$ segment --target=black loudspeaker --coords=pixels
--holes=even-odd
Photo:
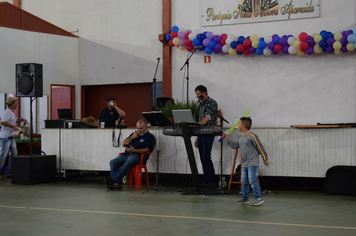
[[[56,181],[56,155],[27,155],[25,156],[13,156],[11,159],[11,173],[12,177],[11,178],[12,184],[19,184],[26,185],[48,183]]]
[[[16,96],[19,97],[43,97],[43,79],[42,74],[43,72],[43,68],[42,64],[30,63],[23,63],[21,64],[16,64]]]
[[[325,191],[327,194],[344,195],[352,196],[356,196],[356,166],[334,166],[330,168],[329,168],[326,173],[325,184]]]
[[[158,108],[162,108],[167,104],[165,103],[172,102],[170,103],[174,104],[174,100],[173,98],[165,97],[158,97],[160,98],[156,98],[156,107]]]

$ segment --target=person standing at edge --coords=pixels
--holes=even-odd
[[[213,143],[215,136],[213,135],[199,135],[195,141],[195,145],[199,150],[200,158],[204,174],[204,179],[203,188],[211,189],[215,188],[216,179],[215,178],[215,172],[213,163],[211,159],[211,152]],[[196,98],[198,98],[200,102],[199,120],[199,124],[204,125],[213,126],[217,126],[218,109],[218,105],[216,101],[208,96],[207,89],[204,85],[200,85],[195,88]]]
[[[7,178],[11,176],[11,156],[17,156],[17,148],[16,143],[13,137],[14,131],[18,131],[20,129],[16,125],[16,123],[23,122],[27,123],[27,120],[23,118],[17,118],[13,111],[17,108],[17,98],[9,97],[6,101],[8,108],[5,110],[0,122],[2,126],[0,132],[0,170],[1,170],[5,162],[7,154],[9,153],[9,157],[8,168],[6,174]],[[0,176],[0,180],[4,178]]]
[[[110,97],[107,101],[107,108],[104,108],[101,112],[99,118],[99,123],[97,124],[100,124],[100,122],[105,122],[105,128],[114,128],[116,120],[118,120],[121,115],[122,117],[126,115],[124,111],[118,107],[116,103],[116,99],[114,97]]]

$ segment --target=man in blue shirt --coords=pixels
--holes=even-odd
[[[125,153],[117,157],[110,161],[110,179],[103,179],[107,185],[108,189],[117,189],[122,188],[122,180],[125,175],[136,165],[140,163],[141,154],[149,154],[144,156],[143,165],[148,161],[149,155],[153,150],[155,146],[156,142],[154,135],[149,132],[147,126],[147,122],[142,119],[137,122],[136,127],[136,131],[123,141],[123,147],[125,147]]]
[[[125,116],[125,112],[117,106],[116,101],[117,100],[113,97],[110,97],[107,101],[107,108],[103,109],[100,114],[99,118],[100,122],[105,122],[105,128],[114,128],[116,120],[118,120],[120,116]]]

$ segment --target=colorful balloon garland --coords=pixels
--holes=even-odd
[[[231,55],[248,55],[253,54],[269,56],[272,54],[277,54],[281,53],[286,54],[295,54],[299,56],[324,53],[333,53],[337,55],[341,55],[347,52],[353,52],[356,48],[356,29],[344,31],[343,32],[334,34],[325,30],[311,35],[304,32],[300,33],[296,38],[292,35],[286,35],[280,36],[276,34],[272,36],[263,37],[259,38],[256,34],[247,37],[241,36],[238,37],[232,34],[226,35],[228,34],[214,35],[211,31],[207,31],[201,34],[197,29],[193,31],[189,30],[184,31],[175,26],[173,26],[170,33],[165,37],[171,47],[178,47],[182,50],[193,51],[197,46],[197,50],[202,51],[209,55],[213,53],[217,54],[224,53],[228,53]]]

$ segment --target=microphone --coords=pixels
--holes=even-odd
[[[160,57],[156,59],[159,61],[160,59]]]
[[[196,49],[202,48],[202,46],[195,46],[197,47],[193,47]]]

